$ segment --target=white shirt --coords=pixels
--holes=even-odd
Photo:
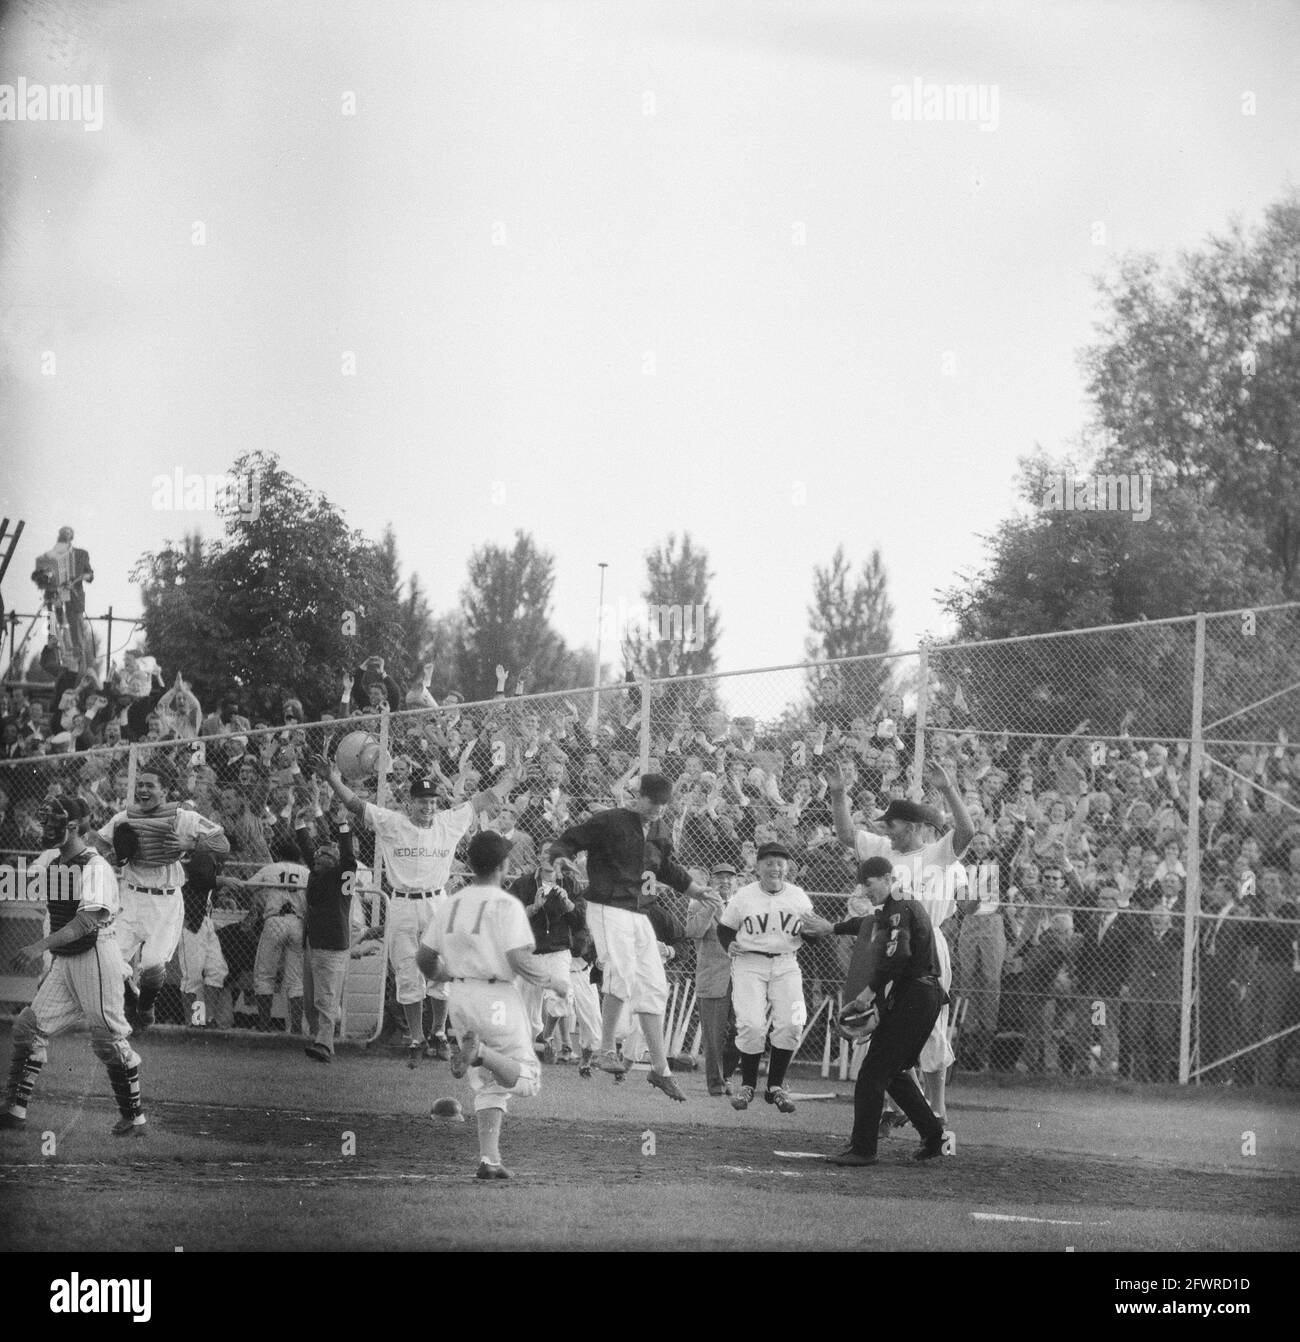
[[[756,881],[739,888],[731,897],[719,920],[721,924],[738,931],[734,944],[738,951],[774,954],[795,953],[803,944],[801,932],[804,917],[813,913],[812,901],[800,887],[786,882],[778,892],[770,894]]]
[[[466,887],[449,897],[435,902],[433,916],[420,944],[441,955],[446,971],[456,978],[513,981],[515,972],[509,963],[505,952],[519,948],[534,950],[535,940],[521,901],[497,887],[474,884]]]
[[[474,806],[468,802],[456,807],[435,813],[432,823],[428,828],[419,828],[402,812],[380,808],[371,803],[365,806],[365,819],[374,831],[385,869],[395,889],[416,891],[436,891],[444,888],[449,878],[456,845],[468,830],[475,817]]]
[[[855,844],[859,862],[875,856],[885,857],[894,866],[894,879],[900,896],[918,899],[923,902],[936,932],[955,909],[957,900],[969,885],[965,869],[956,859],[952,844],[952,830],[943,837],[906,854],[896,851],[887,837],[874,835],[865,830],[858,829]]]

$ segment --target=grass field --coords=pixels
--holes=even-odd
[[[1287,1093],[1160,1090],[959,1078],[950,1090],[949,1124],[958,1138],[955,1157],[917,1167],[907,1161],[915,1135],[889,1138],[876,1169],[842,1170],[781,1152],[829,1153],[845,1144],[852,1113],[848,1086],[809,1075],[793,1080],[796,1091],[839,1091],[836,1100],[802,1103],[792,1116],[760,1103],[743,1114],[706,1095],[700,1074],[681,1077],[690,1103],[673,1105],[635,1071],[622,1086],[603,1075],[584,1082],[571,1067],[546,1067],[541,1096],[514,1103],[502,1152],[519,1177],[511,1183],[477,1184],[475,1125],[428,1118],[433,1099],[456,1095],[468,1106],[468,1087],[432,1061],[411,1072],[395,1054],[345,1050],[329,1069],[312,1063],[287,1039],[205,1037],[160,1030],[140,1043],[151,1132],[147,1140],[124,1142],[108,1134],[115,1116],[104,1072],[81,1034],[56,1039],[24,1131],[0,1133],[0,1249],[274,1250],[334,1248],[811,1248],[1065,1250],[1296,1249],[1300,1239],[1300,1098]]]

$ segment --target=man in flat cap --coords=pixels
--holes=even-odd
[[[587,921],[604,978],[601,1051],[596,1066],[619,1077],[631,1066],[616,1053],[615,1036],[625,1002],[637,1016],[651,1057],[650,1084],[678,1102],[686,1098],[669,1071],[662,1022],[667,1004],[667,981],[654,930],[642,907],[654,901],[656,880],[692,898],[704,898],[705,891],[675,859],[670,830],[660,819],[672,795],[672,784],[663,774],[643,774],[633,805],[597,812],[581,824],[567,828],[548,850],[554,860],[571,868],[575,855],[587,851]]]
[[[790,852],[779,842],[768,842],[757,849],[757,880],[742,887],[730,899],[718,925],[720,945],[734,954],[733,995],[737,1021],[737,1043],[741,1056],[742,1083],[731,1104],[736,1110],[745,1110],[755,1097],[759,1067],[767,1037],[769,1007],[771,1014],[771,1054],[765,1100],[783,1113],[794,1113],[795,1106],[784,1086],[784,1077],[807,1020],[801,971],[796,957],[805,936],[829,935],[832,925],[816,917],[808,894],[785,879],[792,862]]]

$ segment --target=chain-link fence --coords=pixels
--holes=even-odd
[[[909,796],[947,810],[925,762],[940,761],[960,792],[977,835],[932,908],[951,952],[950,1040],[960,1065],[975,1069],[1116,1074],[1142,1080],[1294,1081],[1300,1064],[1300,753],[1292,743],[1300,717],[1300,606],[1289,606],[1021,639],[925,647],[915,652],[401,712],[185,741],[139,741],[133,749],[46,755],[0,764],[0,852],[10,859],[39,848],[38,803],[58,789],[84,797],[101,826],[133,796],[132,771],[161,766],[168,790],[223,826],[232,848],[212,900],[194,901],[158,1019],[205,1020],[248,1028],[294,1026],[292,947],[270,935],[291,888],[307,879],[294,836],[298,821],[327,838],[332,798],[302,767],[308,749],[344,760],[359,794],[398,806],[414,777],[428,777],[448,804],[515,773],[506,808],[479,820],[516,838],[511,863],[524,875],[550,839],[595,811],[627,801],[641,772],[662,772],[675,782],[668,818],[679,860],[705,882],[720,865],[752,880],[758,845],[776,839],[793,853],[792,879],[811,894],[816,911],[836,923],[866,910],[856,884],[857,858],[882,831],[876,819],[892,797]],[[376,868],[373,835],[358,829],[362,874],[347,1002],[349,1034],[401,1036],[384,948],[388,875]],[[800,954],[808,1023],[799,1056],[845,1072],[850,1061],[830,1027],[848,968],[852,936],[807,942]],[[699,1052],[693,944],[679,935],[688,912],[686,899],[661,886],[664,935],[674,939],[669,1036],[678,1051]],[[30,936],[15,927],[35,911],[19,905],[0,926],[0,955]],[[26,1000],[21,984],[3,979],[0,998]]]

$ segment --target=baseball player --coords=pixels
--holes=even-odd
[[[113,921],[120,907],[117,879],[110,864],[85,843],[79,829],[89,813],[85,803],[75,798],[59,798],[40,809],[43,849],[31,870],[46,869],[51,873],[52,895],[75,895],[71,898],[52,897],[48,903],[51,934],[19,950],[14,965],[21,968],[38,962],[48,949],[54,961],[39,985],[34,1001],[19,1014],[12,1031],[13,1048],[0,1127],[21,1128],[35,1082],[46,1060],[48,1040],[85,1020],[90,1027],[92,1051],[105,1063],[121,1118],[111,1131],[118,1136],[144,1136],[146,1120],[142,1109],[139,1076],[140,1059],[128,1042],[131,1031],[124,1013],[125,971],[114,933]]]
[[[783,844],[771,842],[760,846],[757,857],[758,880],[744,885],[732,895],[718,922],[717,935],[722,947],[733,953],[732,996],[737,1023],[737,1044],[741,1057],[742,1084],[731,1102],[734,1109],[745,1110],[755,1097],[759,1069],[768,1029],[767,1014],[771,1010],[772,1044],[765,1100],[783,1113],[793,1113],[796,1107],[782,1083],[806,1021],[802,977],[796,956],[805,936],[827,935],[832,926],[814,915],[811,900],[802,889],[784,880],[792,857]]]
[[[861,1167],[876,1165],[878,1135],[886,1089],[920,1133],[923,1142],[911,1158],[922,1162],[942,1155],[943,1127],[910,1074],[933,1027],[945,994],[939,983],[937,942],[941,935],[933,928],[923,902],[912,897],[896,877],[890,895],[874,914],[866,990],[844,1006],[844,1018],[874,1006],[880,1016],[855,1085],[853,1130],[849,1148],[827,1159],[834,1165]]]
[[[376,847],[393,889],[388,911],[390,962],[395,974],[397,999],[406,1017],[410,1041],[407,1052],[407,1066],[417,1068],[422,1055],[447,1060],[450,1054],[445,1034],[448,994],[446,984],[427,982],[417,965],[417,948],[432,919],[435,900],[443,899],[455,848],[478,814],[500,803],[517,779],[512,771],[504,771],[494,788],[478,792],[469,802],[438,812],[435,785],[423,777],[411,783],[406,813],[365,802],[343,782],[339,768],[318,755],[309,758],[312,769],[326,780],[348,810],[374,830]],[[426,996],[433,1000],[432,1039],[424,1040],[423,1006]]]
[[[653,899],[656,879],[693,898],[705,892],[674,859],[671,835],[659,819],[672,796],[672,784],[664,775],[647,773],[640,779],[639,792],[632,805],[598,812],[583,823],[565,830],[549,849],[550,857],[570,863],[579,852],[587,851],[587,920],[603,975],[601,1054],[596,1066],[619,1077],[631,1066],[616,1053],[615,1038],[625,1002],[638,1017],[651,1058],[650,1084],[674,1100],[684,1102],[686,1098],[670,1073],[663,1034],[663,1017],[667,1002],[667,982],[654,928],[641,908]]]
[[[188,807],[167,802],[163,776],[156,770],[142,769],[137,772],[134,806],[115,814],[99,831],[88,836],[102,855],[121,860],[121,913],[115,925],[118,948],[128,976],[138,961],[138,988],[127,987],[128,1020],[141,1033],[154,1023],[154,1004],[164,982],[165,968],[180,944],[184,922],[182,853],[191,850],[205,851],[217,859],[228,854],[231,846],[221,826]]]
[[[602,1031],[600,998],[596,987],[590,978],[595,955],[594,946],[589,932],[584,932],[581,952],[573,954],[570,969],[570,982],[572,993],[570,1004],[570,1032],[576,1031],[580,1048],[578,1074],[585,1079],[591,1079],[593,1059],[599,1046]]]
[[[960,860],[975,832],[964,803],[941,764],[930,762],[931,777],[954,814],[954,829],[936,841],[923,842],[923,830],[927,825],[939,830],[943,823],[929,806],[903,799],[892,800],[880,817],[888,831],[888,837],[874,835],[864,829],[855,829],[850,818],[842,774],[836,766],[828,766],[826,774],[837,834],[842,842],[854,844],[860,862],[875,856],[887,857],[893,865],[895,881],[906,896],[925,903],[934,930],[944,997],[952,983],[951,953],[946,939],[939,929],[954,910],[958,891],[967,883]],[[947,1004],[945,1000],[934,1024],[932,1036],[925,1044],[919,1059],[928,1096],[936,1112],[945,1116],[944,1092],[947,1067],[954,1060],[947,1032]]]
[[[475,1177],[480,1180],[511,1179],[513,1173],[502,1165],[499,1142],[510,1095],[536,1096],[541,1086],[541,1072],[515,976],[566,997],[569,991],[569,970],[544,965],[533,952],[534,939],[522,902],[500,888],[512,844],[499,834],[489,831],[475,835],[468,845],[468,861],[474,874],[471,884],[436,904],[416,955],[418,967],[428,979],[449,983],[449,1008],[458,1043],[451,1060],[452,1074],[459,1079],[469,1073],[479,1136],[480,1160]]]

